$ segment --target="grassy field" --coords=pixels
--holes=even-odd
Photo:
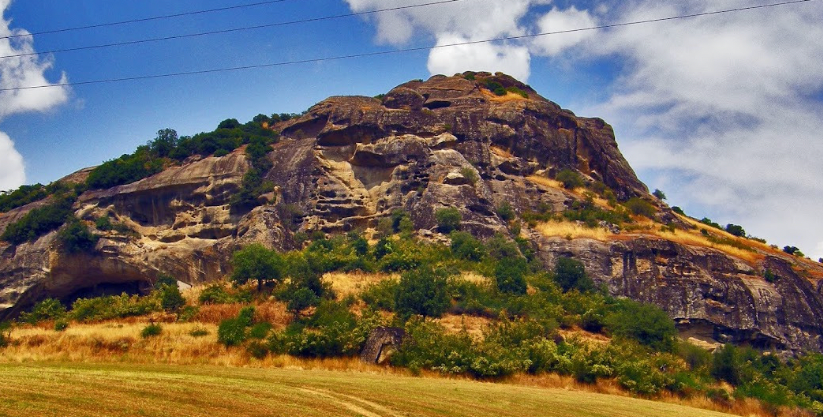
[[[41,363],[35,364],[5,364],[0,369],[0,416],[275,416],[559,416],[721,416],[725,414],[665,403],[585,392],[453,379],[436,379],[373,373],[294,369],[258,369],[206,366]]]

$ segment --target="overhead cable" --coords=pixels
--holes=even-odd
[[[458,42],[440,45],[415,47],[336,56],[287,61],[231,67],[137,76],[51,84],[20,87],[0,88],[0,92],[47,88],[77,86],[175,77],[265,68],[340,60],[381,56],[455,47],[505,41],[518,40],[561,34],[623,27],[685,19],[724,14],[811,2],[817,0],[792,0],[776,3],[726,9],[722,10],[659,18],[641,20],[565,30],[545,32],[527,35],[508,36],[482,40]]]
[[[465,0],[439,0],[426,3],[388,8],[374,10],[361,12],[356,12],[312,18],[250,26],[188,34],[118,42],[106,44],[76,47],[36,52],[32,52],[0,56],[0,59],[48,54],[105,48],[180,39],[252,30],[282,26],[322,21],[389,12],[460,2]]]

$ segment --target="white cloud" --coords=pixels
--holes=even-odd
[[[594,42],[586,43],[590,56],[623,56],[626,68],[614,83],[609,101],[586,111],[613,121],[625,156],[654,189],[655,182],[671,184],[665,190],[671,202],[686,205],[721,222],[733,222],[780,245],[792,244],[817,257],[823,254],[817,244],[823,229],[818,207],[823,206],[823,142],[819,132],[823,131],[823,103],[813,97],[823,91],[823,45],[818,41],[823,35],[823,6],[815,4],[800,5],[630,27],[601,33]],[[717,3],[687,6],[643,0],[616,8],[615,22],[717,10]],[[731,2],[722,6],[730,8],[743,3]]]
[[[23,160],[22,156],[15,150],[13,141],[4,133],[0,131],[0,190],[7,190],[16,188],[25,182]]]
[[[818,244],[823,233],[823,223],[818,212],[823,203],[823,106],[823,42],[823,3],[806,3],[610,29],[544,36],[529,40],[434,49],[429,54],[428,71],[447,74],[473,69],[507,72],[523,80],[541,69],[529,68],[535,55],[564,60],[563,70],[589,69],[595,60],[611,60],[610,68],[592,73],[592,79],[610,79],[605,94],[599,89],[597,98],[578,96],[581,103],[608,97],[599,104],[575,111],[604,118],[615,126],[622,151],[650,188],[663,188],[672,203],[682,205],[692,214],[711,217],[718,222],[742,224],[748,231],[780,245],[792,244],[816,257],[823,256],[823,245]],[[569,1],[545,11],[546,0],[476,0],[375,15],[378,42],[399,45],[430,37],[440,44],[567,30],[606,24],[697,13],[752,5],[746,0],[675,2],[648,0]],[[411,0],[346,0],[355,12],[416,3]]]
[[[583,28],[588,28],[596,26],[596,21],[586,9],[582,11],[573,6],[565,10],[560,10],[555,7],[537,21],[538,33],[555,33],[550,35],[542,36],[535,38],[533,45],[536,53],[543,55],[553,56],[558,54],[567,49],[575,46],[582,42],[595,36],[595,32],[591,31],[584,31],[565,33],[556,33],[556,32],[568,31]]]
[[[529,33],[527,22],[523,22],[531,8],[536,5],[550,4],[551,0],[478,0],[470,2],[457,2],[376,14],[373,18],[377,24],[377,42],[395,45],[403,45],[424,34],[433,38],[438,45],[523,35]],[[428,68],[431,73],[451,74],[468,70],[503,71],[524,81],[528,79],[530,56],[528,48],[516,43],[493,42],[489,43],[433,49],[429,55]],[[420,4],[420,1],[400,0],[346,0],[353,11],[358,12]]]
[[[428,63],[428,70],[433,74],[442,74],[449,75],[467,70],[495,72],[501,71],[521,80],[527,80],[529,76],[529,67],[530,55],[528,49],[524,47],[497,45],[489,43],[475,44],[433,49],[430,53]],[[466,40],[458,35],[450,35],[446,34],[438,38],[437,46],[465,42]]]
[[[14,114],[36,111],[46,111],[67,102],[69,92],[66,87],[54,87],[37,89],[0,91],[0,121]],[[11,89],[35,85],[50,85],[45,75],[52,67],[52,62],[34,55],[0,58],[0,89]],[[5,134],[0,131],[0,148],[3,152],[0,158],[0,189],[12,188],[24,184],[25,178],[22,158],[15,148],[12,140]],[[0,56],[27,54],[35,52],[32,36],[0,39]],[[10,29],[10,22],[3,17],[0,21],[0,37],[27,34],[23,29]],[[0,0],[0,13],[4,14],[12,0]],[[67,82],[66,75],[62,74],[59,83]]]

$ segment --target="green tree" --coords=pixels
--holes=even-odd
[[[471,261],[479,261],[482,259],[484,252],[483,244],[468,232],[453,231],[450,235],[451,241],[451,251],[456,257]]]
[[[745,237],[746,233],[743,227],[739,225],[731,224],[727,224],[725,230],[729,233],[735,236],[741,237]]]
[[[442,233],[447,234],[455,230],[459,230],[461,225],[462,217],[458,209],[451,207],[437,210],[435,213],[435,218],[438,226],[438,230]]]
[[[158,130],[156,138],[148,143],[150,150],[160,157],[168,157],[178,144],[178,133],[173,129],[168,128],[164,129]]]
[[[588,291],[594,288],[593,283],[586,273],[584,265],[579,261],[566,257],[560,257],[557,261],[554,271],[555,280],[565,292],[576,289],[582,292]]]
[[[258,291],[262,290],[263,284],[268,282],[277,283],[282,279],[284,266],[282,257],[274,251],[268,249],[260,244],[252,244],[234,253],[232,260],[232,265],[234,270],[231,276],[231,280],[240,285],[247,283],[250,280],[257,280]]]
[[[448,309],[450,302],[446,289],[447,280],[444,274],[428,266],[424,266],[416,270],[408,271],[402,275],[395,295],[395,309],[400,315],[405,316],[416,314],[426,317],[439,317]]]
[[[661,200],[666,200],[667,198],[664,192],[656,188],[652,194],[652,195]]]

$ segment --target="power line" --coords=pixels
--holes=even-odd
[[[102,23],[83,26],[56,29],[30,33],[16,34],[0,37],[0,40],[23,37],[31,37],[37,35],[60,33],[72,31],[91,29],[151,21],[158,20],[169,19],[186,16],[204,14],[223,11],[254,7],[258,6],[285,2],[291,0],[269,0],[267,1],[261,1],[253,3],[217,8],[171,14],[113,22]]]
[[[0,92],[47,88],[76,86],[156,79],[205,74],[228,72],[321,62],[407,53],[433,49],[438,49],[504,41],[519,40],[553,35],[631,26],[724,14],[810,2],[816,0],[792,0],[776,3],[726,9],[716,11],[633,21],[566,30],[545,32],[536,34],[501,37],[483,40],[458,42],[440,45],[371,52],[300,60],[296,60],[222,68],[126,77],[32,86],[7,88],[0,88]]]
[[[16,54],[0,56],[1,59],[49,54],[55,53],[97,49],[146,43],[172,40],[218,34],[222,34],[267,28],[274,27],[316,22],[350,17],[367,15],[380,13],[432,6],[459,2],[465,0],[441,0],[420,4],[403,6],[360,12],[354,12],[343,14],[304,19],[273,23],[244,27],[212,31],[181,35],[177,35],[105,44],[58,49],[46,51]]]

